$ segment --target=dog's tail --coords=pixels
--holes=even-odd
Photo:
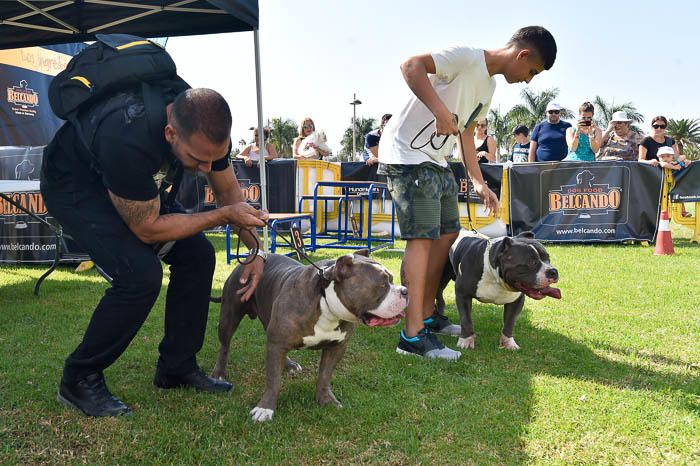
[[[218,297],[214,297],[210,296],[210,302],[217,303],[222,303],[223,299],[222,300],[223,296]]]

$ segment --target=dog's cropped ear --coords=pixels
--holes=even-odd
[[[365,257],[369,257],[370,254],[369,249],[365,248],[353,252],[354,255],[364,256]]]
[[[331,267],[332,275],[331,277],[326,277],[327,279],[336,280],[342,280],[348,278],[351,274],[352,267],[354,266],[353,259],[352,255],[345,255],[337,258],[335,265]]]
[[[515,236],[518,238],[524,238],[533,239],[535,238],[535,234],[531,231],[525,231]]]
[[[506,250],[511,247],[513,243],[513,239],[510,237],[505,236],[501,242],[501,246],[503,250]]]

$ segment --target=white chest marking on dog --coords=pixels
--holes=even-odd
[[[510,303],[520,298],[521,292],[517,291],[511,291],[509,286],[499,277],[498,268],[494,269],[491,265],[489,259],[492,242],[488,241],[484,255],[484,268],[482,276],[477,285],[476,296],[479,301],[486,303],[503,304]]]
[[[319,319],[314,326],[314,334],[303,338],[304,347],[313,347],[323,342],[330,341],[342,342],[347,336],[346,332],[339,330],[340,321],[357,322],[358,320],[344,305],[340,300],[335,291],[334,287],[335,283],[331,283],[325,290],[326,297],[320,300],[321,314]]]

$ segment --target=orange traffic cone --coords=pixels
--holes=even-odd
[[[656,240],[656,245],[654,255],[674,255],[674,250],[670,228],[669,213],[665,210],[661,210],[659,225]]]

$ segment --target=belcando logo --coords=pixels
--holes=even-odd
[[[583,218],[589,218],[594,215],[604,215],[620,209],[622,194],[622,188],[608,184],[594,184],[595,176],[590,170],[582,170],[576,174],[576,184],[562,185],[558,189],[553,188],[548,191],[549,207],[549,213],[561,213],[565,215],[578,215]]]
[[[244,200],[249,203],[256,203],[260,202],[261,196],[261,189],[259,183],[253,183],[248,179],[239,180],[239,184]]]
[[[42,215],[47,214],[47,209],[44,203],[43,198],[40,193],[33,193],[22,192],[18,193],[7,193],[8,197],[21,206],[37,215]],[[0,198],[0,216],[7,216],[26,215],[26,212],[19,209],[14,205],[2,198]]]
[[[18,86],[14,86],[7,88],[7,102],[12,105],[13,112],[18,115],[35,116],[37,112],[34,108],[39,106],[39,94],[34,89],[30,88],[26,80],[21,80]]]

